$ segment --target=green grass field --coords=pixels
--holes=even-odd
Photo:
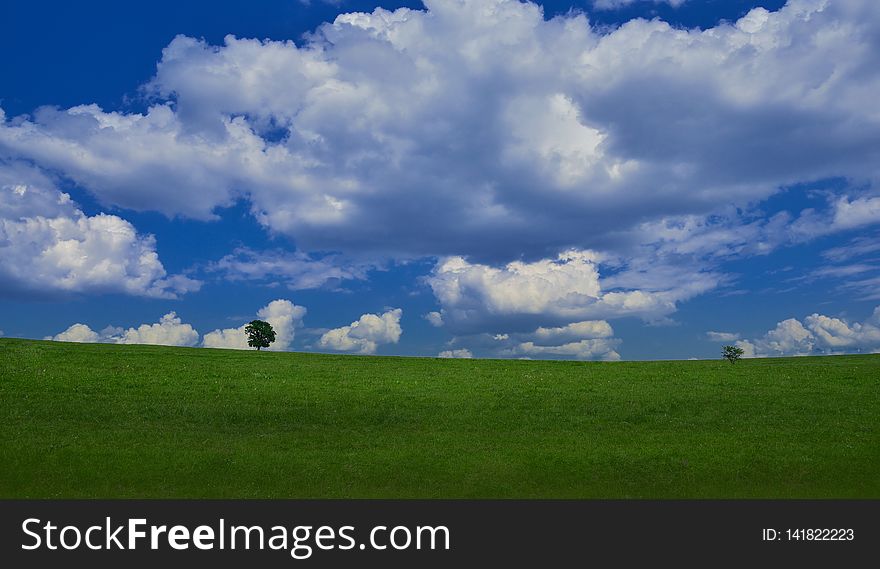
[[[733,366],[722,361],[602,363],[366,357],[134,346],[84,345],[5,339],[0,345],[0,497],[438,497],[566,498],[571,497],[786,497],[880,497],[880,355],[747,360]]]

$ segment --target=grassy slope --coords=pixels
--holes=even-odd
[[[733,366],[721,361],[602,363],[414,359],[244,352],[143,346],[83,345],[0,339],[0,497],[880,497],[880,356],[864,356],[750,360]]]

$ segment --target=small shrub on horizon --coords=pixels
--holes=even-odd
[[[726,345],[722,347],[722,357],[727,360],[732,364],[734,364],[742,357],[744,353],[743,349],[737,346]]]

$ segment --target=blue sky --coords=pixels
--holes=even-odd
[[[621,0],[537,5],[504,0],[436,0],[424,3],[158,2],[142,5],[6,2],[0,15],[0,328],[6,336],[67,340],[242,347],[242,324],[259,316],[282,330],[277,349],[436,356],[625,359],[715,358],[722,344],[739,342],[750,356],[880,351],[879,191],[880,120],[875,103],[880,87],[880,8],[868,0],[778,2]]]

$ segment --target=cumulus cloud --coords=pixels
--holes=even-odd
[[[46,339],[63,342],[92,343],[100,342],[102,339],[100,335],[92,330],[89,326],[79,323],[75,323],[62,332],[54,336],[48,337]]]
[[[741,340],[735,343],[743,349],[746,357],[786,356],[856,352],[880,352],[880,306],[878,306],[870,317],[862,323],[852,322],[815,313],[801,321],[791,318],[778,323],[774,329],[769,331],[761,338],[750,340]]]
[[[199,334],[190,324],[183,323],[181,319],[172,311],[162,317],[158,323],[152,324],[143,324],[135,328],[129,328],[122,333],[117,342],[121,344],[150,344],[174,346],[194,346],[198,344]]]
[[[363,354],[374,354],[380,345],[397,343],[402,333],[400,322],[403,310],[396,308],[387,311],[381,315],[373,314],[364,314],[356,321],[347,326],[330,330],[322,335],[319,341],[321,347],[333,350]]]
[[[150,297],[171,298],[199,288],[199,282],[180,275],[168,275],[156,252],[154,236],[139,234],[131,223],[115,215],[102,214],[86,216],[67,194],[57,190],[52,180],[40,172],[19,163],[5,163],[0,159],[0,294],[98,293],[111,292]]]
[[[775,13],[758,7],[739,20],[703,30],[676,28],[660,20],[632,20],[611,31],[591,26],[586,14],[571,13],[545,21],[539,5],[511,0],[427,0],[425,9],[343,14],[319,28],[302,43],[226,38],[219,47],[182,35],[166,46],[148,90],[158,102],[143,113],[112,112],[90,104],[66,109],[39,109],[30,117],[0,118],[0,151],[59,171],[94,193],[101,203],[205,219],[240,197],[249,202],[254,217],[271,230],[293,236],[304,251],[343,251],[395,256],[458,255],[488,263],[548,257],[568,248],[603,250],[621,246],[612,238],[643,223],[687,214],[705,218],[722,204],[760,202],[783,186],[839,176],[869,189],[866,195],[844,194],[833,218],[838,227],[860,227],[875,221],[879,117],[874,94],[880,90],[877,42],[880,6],[872,0],[793,0]],[[626,0],[603,0],[600,5],[620,4]]]
[[[453,358],[466,359],[473,358],[472,352],[468,349],[461,348],[463,349],[443,350],[438,355],[439,358]]]
[[[599,360],[614,361],[621,359],[617,349],[621,343],[620,338],[615,338],[612,326],[605,320],[588,320],[569,323],[565,326],[551,327],[540,326],[526,331],[514,331],[502,333],[479,333],[458,335],[449,343],[452,348],[446,352],[464,351],[471,352],[478,351],[492,357],[506,358],[515,357],[523,358]]]
[[[816,314],[807,317],[805,321],[806,325],[816,337],[820,345],[832,349],[849,349],[853,348],[875,350],[880,348],[880,307],[876,307],[870,319],[863,323],[848,323],[844,320]]]
[[[601,339],[599,340],[583,340],[557,345],[544,346],[529,342],[524,342],[513,349],[514,353],[530,356],[556,356],[571,357],[577,359],[601,359],[607,361],[620,361],[620,355],[614,350],[615,342]]]
[[[45,338],[51,340],[71,342],[95,342],[125,344],[148,344],[178,346],[194,346],[201,345],[205,347],[240,349],[249,349],[244,327],[216,330],[205,334],[200,345],[198,332],[189,324],[184,322],[173,311],[166,314],[156,323],[144,324],[126,329],[109,327],[99,332],[93,331],[89,326],[79,323],[73,325],[61,333]],[[288,349],[294,338],[295,328],[299,326],[306,311],[305,307],[294,305],[291,301],[279,299],[271,302],[257,312],[257,317],[270,323],[276,333],[276,341],[267,349],[280,351]]]
[[[591,251],[570,250],[552,259],[544,259],[530,263],[518,261],[499,267],[470,262],[460,257],[448,258],[440,261],[426,280],[442,308],[439,316],[431,317],[455,330],[468,331],[489,326],[509,326],[516,322],[545,322],[570,323],[592,317],[638,316],[648,320],[657,320],[674,311],[677,303],[715,286],[714,278],[704,282],[692,275],[683,282],[677,282],[682,276],[664,279],[656,278],[656,269],[650,278],[638,269],[622,271],[603,283],[600,279],[598,267],[599,255]],[[603,290],[603,284],[611,285],[610,290]]]
[[[508,345],[498,352],[505,355],[519,355],[533,357],[558,357],[580,359],[598,359],[615,362],[621,358],[616,349],[621,340],[613,338],[614,333],[610,324],[603,320],[591,320],[571,323],[565,326],[549,328],[540,327],[530,333],[523,333],[508,335],[500,338],[496,335],[494,339],[504,342]]]
[[[556,341],[568,339],[587,338],[605,338],[613,336],[613,329],[607,321],[585,321],[572,323],[562,327],[558,327],[550,328],[540,327],[534,332],[534,336],[539,339],[545,341]]]
[[[271,324],[276,334],[276,340],[266,349],[277,351],[284,351],[289,349],[295,337],[295,331],[300,325],[307,311],[305,307],[296,305],[289,300],[279,299],[271,302],[257,312],[257,318],[265,321]],[[202,346],[210,348],[245,349],[251,349],[248,345],[245,331],[246,323],[239,327],[215,330],[204,335]]]
[[[816,340],[813,334],[803,326],[799,320],[790,318],[778,323],[775,329],[769,331],[761,338],[754,341],[744,340],[739,341],[735,344],[744,349],[744,356],[749,357],[755,357],[776,355],[780,356],[789,355],[808,355],[813,352]]]
[[[184,215],[199,219],[211,219],[214,207],[232,204],[232,180],[223,175],[246,156],[251,146],[261,147],[258,137],[248,133],[248,129],[227,120],[230,132],[227,142],[220,144],[196,135],[188,135],[175,112],[167,105],[156,105],[143,114],[105,112],[96,105],[82,105],[65,110],[39,108],[28,122],[7,121],[1,109],[0,147],[38,162],[43,166],[59,170],[94,193],[104,204],[142,210],[157,210],[168,215]]]
[[[126,329],[108,327],[99,332],[93,331],[88,325],[77,323],[72,325],[64,331],[54,336],[45,339],[66,342],[93,343],[146,344],[173,346],[194,346],[198,343],[199,335],[190,324],[184,323],[173,311],[162,316],[158,323],[144,324]]]

